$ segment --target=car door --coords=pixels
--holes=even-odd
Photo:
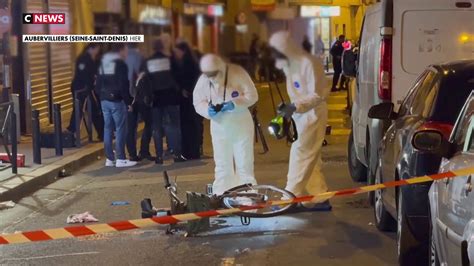
[[[433,85],[437,75],[435,70],[428,70],[423,73],[402,103],[399,113],[399,117],[394,121],[387,131],[384,137],[383,144],[382,170],[384,181],[391,181],[395,180],[395,174],[399,161],[400,155],[410,133],[419,121],[423,119],[423,111],[426,105],[431,103],[426,103],[426,95],[428,95]],[[384,199],[388,204],[390,206],[396,206],[396,197],[395,188],[385,190]]]
[[[436,182],[438,194],[438,216],[436,220],[438,230],[438,234],[441,239],[440,247],[442,254],[441,258],[445,258],[449,265],[461,265],[461,249],[462,237],[466,226],[474,215],[474,193],[473,188],[474,182],[472,174],[467,176],[461,176]],[[449,160],[444,159],[440,168],[440,172],[451,171],[471,167],[474,163],[474,136],[473,132],[474,126],[474,97],[471,95],[466,106],[462,112],[451,137],[451,141],[456,144],[457,149],[455,155]]]

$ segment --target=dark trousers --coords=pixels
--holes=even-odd
[[[166,136],[168,142],[170,146],[168,149],[172,149],[174,151],[174,155],[177,156],[181,155],[181,134],[180,109],[180,105],[171,105],[169,106],[164,106],[154,107],[152,112],[153,116],[153,136],[157,157],[163,157],[163,136]]]
[[[153,126],[152,109],[151,107],[148,107],[143,104],[135,104],[132,112],[128,112],[127,123],[127,148],[129,156],[133,157],[137,156],[137,131],[139,120],[143,120],[144,124],[144,128],[141,139],[139,155],[143,157],[150,155],[150,150],[149,148],[152,135]]]
[[[79,108],[80,112],[80,121],[83,117],[83,110],[85,102],[88,96],[90,96],[89,99],[88,104],[91,104],[91,110],[92,122],[97,132],[99,140],[102,140],[104,132],[104,120],[102,115],[102,111],[100,106],[100,102],[97,102],[92,94],[94,92],[90,92],[90,95],[78,94],[80,106],[76,106],[76,102],[74,98],[73,111],[71,115],[69,126],[68,125],[67,130],[71,132],[76,132],[76,121],[75,116],[76,108]],[[75,94],[72,90],[72,94],[75,95]]]
[[[339,88],[340,88],[344,87],[345,81],[345,77],[342,75],[341,77],[342,70],[342,66],[340,61],[333,57],[333,63],[334,73],[332,87],[333,90],[337,88],[337,84],[338,84],[340,77],[341,79],[341,80]]]
[[[182,154],[185,158],[190,159],[200,159],[200,151],[203,139],[203,120],[201,116],[197,114],[192,103],[191,99],[184,99],[180,109],[181,117],[182,144]]]

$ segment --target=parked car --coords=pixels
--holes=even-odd
[[[437,173],[439,169],[441,158],[438,154],[416,150],[412,144],[413,137],[421,132],[430,131],[440,132],[444,139],[448,140],[455,122],[465,102],[473,88],[470,82],[474,72],[474,60],[467,60],[429,66],[419,77],[403,102],[398,112],[394,112],[394,104],[390,102],[373,106],[369,111],[369,117],[376,119],[392,120],[391,124],[379,145],[375,180],[376,184]],[[429,245],[429,208],[428,193],[431,183],[423,183],[399,188],[394,188],[376,191],[374,198],[374,211],[377,228],[383,231],[397,229],[397,245],[400,265],[420,265],[428,263]]]
[[[450,179],[438,180],[433,183],[429,192],[431,225],[430,237],[431,247],[431,265],[470,265],[470,261],[474,263],[474,209],[473,174],[470,173]],[[474,167],[474,93],[471,93],[458,119],[454,130],[449,141],[445,141],[439,131],[426,131],[417,133],[414,138],[413,145],[419,150],[424,152],[435,153],[443,157],[439,172],[454,171]],[[470,81],[471,87],[474,91],[474,72]]]
[[[474,31],[474,23],[467,23],[474,20],[474,1],[418,0],[383,0],[367,8],[360,36],[360,48],[356,78],[357,84],[356,95],[352,109],[352,132],[349,137],[348,152],[349,168],[352,179],[358,182],[365,181],[368,177],[368,183],[373,185],[377,161],[377,147],[389,125],[385,121],[367,118],[367,113],[371,106],[381,103],[394,103],[394,111],[398,111],[399,107],[409,88],[428,65],[453,60],[472,58],[472,49],[473,41],[471,35]]]

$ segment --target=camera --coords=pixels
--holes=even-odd
[[[217,113],[221,111],[223,107],[223,104],[217,104],[215,105],[211,105],[212,107]]]

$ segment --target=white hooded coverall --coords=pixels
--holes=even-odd
[[[288,177],[286,189],[298,196],[308,193],[314,195],[328,191],[324,175],[321,170],[322,162],[321,156],[322,150],[322,146],[325,136],[328,113],[326,99],[330,93],[330,89],[327,84],[322,63],[317,59],[300,48],[291,40],[288,32],[277,32],[270,38],[270,45],[288,58],[288,63],[277,60],[277,66],[283,67],[287,82],[287,90],[290,97],[291,103],[295,104],[296,110],[292,117],[295,122],[298,133],[298,140],[292,144],[290,154]],[[318,199],[315,201],[321,201],[324,199]]]
[[[248,108],[257,102],[258,96],[255,86],[253,82],[245,70],[240,66],[232,64],[226,64],[220,57],[210,54],[203,57],[201,61],[201,71],[206,72],[219,71],[218,76],[212,81],[206,75],[202,74],[195,87],[193,94],[193,102],[197,113],[206,118],[211,120],[210,124],[215,166],[215,180],[213,184],[213,193],[219,195],[229,189],[242,184],[249,183],[256,184],[256,180],[254,176],[254,125],[250,112]],[[233,111],[220,112],[212,118],[209,117],[208,112],[209,103],[216,104],[220,104],[224,102],[224,85],[226,68],[228,68],[228,77],[225,101],[232,101],[236,107]]]

